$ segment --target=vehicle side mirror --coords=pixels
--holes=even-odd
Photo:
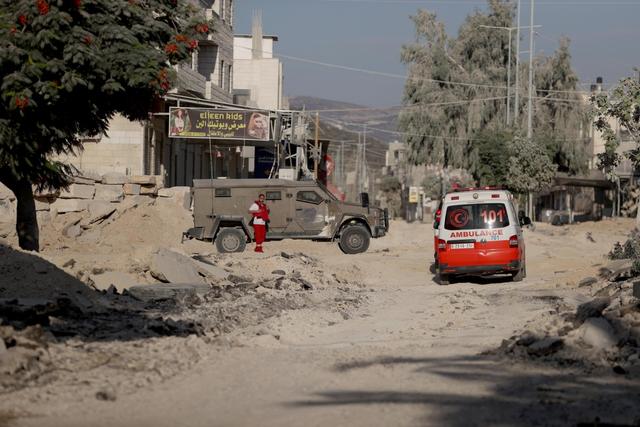
[[[523,216],[519,218],[520,225],[523,226],[531,225],[532,223],[531,219],[529,217]]]
[[[362,207],[368,208],[370,205],[369,201],[369,197],[368,193],[364,192],[360,194],[361,202]]]

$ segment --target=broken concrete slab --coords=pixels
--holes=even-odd
[[[114,172],[110,172],[102,175],[102,183],[108,185],[122,185],[128,182],[128,180],[127,176],[121,173]]]
[[[613,329],[609,322],[604,318],[601,317],[597,318],[588,318],[577,331],[579,338],[586,344],[597,350],[606,350],[616,345],[618,341],[616,337]]]
[[[8,188],[2,184],[0,182],[0,200],[15,200],[15,197],[12,191]]]
[[[527,351],[530,354],[536,356],[544,356],[555,353],[560,350],[564,346],[564,342],[561,338],[557,337],[546,337],[528,346]]]
[[[598,282],[598,279],[594,277],[588,277],[583,279],[578,283],[578,287],[584,287],[589,286]]]
[[[614,281],[618,280],[625,279],[632,277],[631,272],[633,261],[629,259],[622,259],[618,260],[613,260],[609,262],[606,266],[600,268],[600,276],[609,280]]]
[[[119,202],[123,200],[125,195],[123,189],[123,185],[116,185],[98,184],[94,187],[96,188],[95,195],[95,200],[110,202]]]
[[[190,187],[179,186],[181,187],[160,188],[157,193],[158,197],[162,198],[166,198],[173,199],[174,202],[185,209],[189,209],[191,205],[192,198],[191,191]]]
[[[140,175],[136,176],[132,176],[129,178],[129,182],[133,184],[135,184],[156,185],[156,180],[155,176],[151,175]]]
[[[96,190],[94,185],[75,184],[71,184],[66,190],[61,191],[59,198],[64,199],[92,199],[94,196]]]
[[[35,204],[36,210],[37,212],[46,211],[50,211],[50,204],[47,199],[40,199],[42,200],[35,199]]]
[[[192,259],[185,255],[164,248],[161,249],[152,256],[150,271],[153,277],[162,282],[177,283],[184,283],[205,284],[204,279],[198,272],[198,267]]]
[[[220,267],[204,262],[193,259],[192,260],[197,268],[199,273],[207,277],[216,281],[221,281],[226,279],[229,274],[226,270]]]
[[[76,199],[59,199],[50,205],[50,209],[55,211],[59,213],[80,212],[86,210],[88,205],[88,200]]]
[[[92,171],[79,171],[79,174],[73,178],[75,182],[84,183],[98,183],[102,182],[102,175],[96,172]],[[75,180],[80,180],[78,181]]]
[[[158,191],[158,188],[154,186],[148,186],[142,185],[140,189],[140,195],[152,196],[156,196]]]
[[[141,190],[141,186],[138,184],[133,183],[123,184],[123,191],[124,191],[126,195],[140,195]]]
[[[186,284],[164,283],[166,284],[142,285],[133,286],[128,289],[128,293],[135,298],[145,301],[172,299],[182,299],[186,297],[192,297],[207,294],[211,289],[210,285],[203,284]]]
[[[92,286],[97,290],[102,291],[102,290],[106,291],[113,285],[117,289],[121,291],[132,287],[138,285],[137,278],[127,273],[107,271],[101,274],[96,274],[89,277]]]
[[[610,305],[611,301],[609,298],[597,298],[593,300],[582,304],[577,307],[574,323],[577,326],[581,325],[583,322],[590,318],[600,317],[605,309]]]
[[[117,210],[117,206],[111,203],[103,201],[90,201],[88,207],[89,217],[83,220],[83,224],[90,225],[103,220],[107,218]]]

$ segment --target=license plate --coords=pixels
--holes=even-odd
[[[451,249],[473,249],[474,247],[474,243],[459,243],[455,244],[451,244]]]

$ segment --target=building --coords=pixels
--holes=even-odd
[[[274,57],[273,53],[278,37],[273,35],[263,35],[261,12],[255,11],[253,16],[252,35],[234,35],[234,72],[233,89],[234,103],[264,109],[280,110],[287,107],[283,95],[283,66],[279,59]]]
[[[238,176],[247,162],[242,158],[243,150],[223,144],[212,150],[204,142],[168,138],[168,112],[170,106],[195,107],[211,107],[230,106],[233,101],[233,21],[234,11],[233,0],[205,0],[200,2],[208,18],[213,21],[213,31],[194,54],[191,61],[178,67],[176,85],[164,99],[155,105],[147,122],[132,122],[120,116],[113,117],[106,135],[84,141],[84,150],[75,156],[67,156],[62,159],[81,169],[98,173],[119,172],[128,175],[161,175],[166,186],[189,185],[192,179],[208,177],[212,175],[211,164],[219,175]]]

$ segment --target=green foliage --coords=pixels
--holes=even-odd
[[[497,131],[485,130],[480,132],[476,135],[473,147],[473,153],[477,160],[472,171],[475,178],[478,182],[480,186],[500,186],[506,184],[510,154],[510,144],[514,137],[513,131],[502,129]]]
[[[381,179],[380,188],[382,192],[389,193],[396,193],[401,191],[402,185],[398,178],[394,176],[386,176]]]
[[[209,31],[209,26],[197,7],[186,1],[172,0],[20,0],[0,0],[0,72],[3,80],[0,89],[0,175],[7,179],[26,180],[45,186],[63,186],[70,168],[49,161],[52,155],[71,152],[81,149],[79,136],[105,133],[109,121],[117,112],[132,120],[146,120],[155,100],[171,88],[172,66],[188,58]]]
[[[422,185],[425,190],[425,195],[433,200],[440,199],[443,195],[443,182],[445,175],[446,177],[444,192],[445,192],[455,188],[466,188],[473,187],[477,184],[475,180],[466,170],[454,170],[440,171],[432,169],[427,169],[425,177],[423,180]]]
[[[436,15],[421,9],[412,19],[416,28],[416,42],[403,46],[401,59],[408,67],[409,76],[405,84],[404,103],[408,108],[400,114],[399,127],[406,135],[405,139],[409,147],[409,160],[416,164],[434,164],[471,170],[479,181],[491,184],[504,181],[504,157],[494,143],[503,148],[511,135],[521,131],[527,114],[521,114],[512,129],[504,129],[506,118],[506,87],[509,56],[508,31],[483,28],[481,26],[514,27],[514,3],[495,0],[489,0],[487,12],[477,10],[465,19],[456,37],[450,37]],[[561,39],[559,49],[550,57],[541,57],[536,60],[535,82],[537,98],[545,98],[534,102],[534,136],[548,151],[548,155],[561,171],[577,174],[586,168],[587,162],[585,141],[580,140],[580,130],[586,119],[577,90],[578,78],[572,69],[568,39]],[[525,94],[527,81],[526,63],[521,68],[520,93]],[[525,111],[526,97],[522,96],[519,111]],[[512,49],[511,64],[515,67],[515,49]],[[472,83],[476,85],[457,85],[446,82]]]
[[[612,121],[617,121],[626,131],[636,144],[634,149],[625,154],[633,163],[635,167],[640,167],[640,83],[636,79],[625,78],[611,91],[610,95],[603,93],[592,96],[591,100],[592,112],[596,128],[601,131],[605,142],[605,152],[599,155],[599,164],[609,176],[614,175],[615,168],[619,165],[621,158],[617,152],[620,142],[617,134],[611,126]]]
[[[511,156],[509,160],[509,165],[507,179],[507,187],[517,193],[528,193],[541,191],[547,189],[552,185],[557,166],[552,163],[543,147],[534,141],[530,141],[520,137],[516,137],[512,143],[510,148]]]
[[[425,192],[425,196],[430,198],[433,200],[441,199],[442,195],[442,187],[443,175],[429,168],[422,183],[422,187],[424,188]]]

